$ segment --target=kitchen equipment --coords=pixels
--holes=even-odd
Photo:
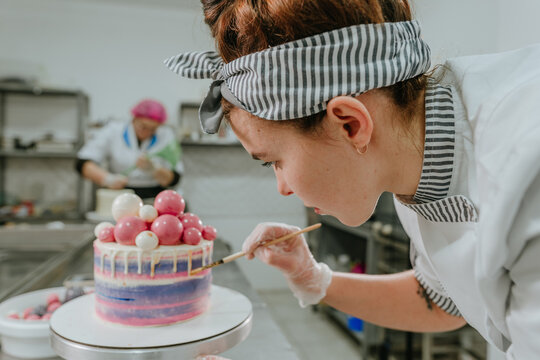
[[[0,331],[2,347],[2,352],[19,358],[30,359],[47,358],[56,355],[49,343],[49,320],[32,320],[12,319],[7,317],[8,313],[14,311],[20,314],[27,308],[45,304],[48,295],[53,294],[58,294],[61,299],[65,294],[65,288],[61,287],[55,287],[31,292],[13,297],[5,301],[0,304]]]

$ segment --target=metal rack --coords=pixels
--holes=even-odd
[[[323,226],[320,230],[309,237],[309,244],[318,261],[327,262],[328,255],[347,254],[352,262],[363,262],[366,274],[380,274],[404,271],[410,267],[408,256],[409,251],[408,238],[399,224],[384,224],[375,218],[358,227],[347,227],[333,217],[314,215],[308,216],[308,222],[321,222]],[[316,309],[323,312],[340,327],[361,346],[364,359],[376,354],[377,358],[384,359],[387,345],[387,330],[370,323],[364,322],[362,331],[350,330],[347,315],[331,307],[319,304]],[[348,272],[349,268],[341,268],[339,264],[333,270]],[[408,335],[403,333],[403,339]]]
[[[26,96],[32,98],[72,98],[75,100],[77,109],[76,122],[76,142],[72,151],[40,151],[32,150],[0,149],[0,192],[5,193],[6,183],[6,165],[8,159],[23,159],[37,158],[45,160],[66,159],[71,159],[75,160],[77,157],[77,152],[84,142],[84,124],[88,115],[89,99],[87,95],[79,90],[72,90],[40,87],[16,84],[2,84],[0,87],[0,139],[4,139],[7,111],[7,100],[10,95]],[[83,218],[84,211],[82,198],[83,190],[83,179],[78,176],[76,191],[76,208],[74,212],[70,212],[61,216],[61,219],[78,219]],[[55,216],[44,218],[22,218],[27,221],[58,220]],[[21,219],[15,217],[2,217],[1,221],[17,221]],[[37,123],[41,119],[36,119]]]

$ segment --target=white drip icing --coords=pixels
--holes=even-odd
[[[111,270],[111,277],[114,277],[115,275],[115,260],[117,253],[117,251],[112,251],[110,258]]]
[[[205,246],[202,246],[201,249],[202,254],[201,255],[202,259],[201,257],[201,265],[202,267],[206,265],[205,263],[206,253],[207,252]]]
[[[129,251],[126,251],[124,254],[124,274],[127,274],[128,272],[128,257]]]
[[[151,276],[154,277],[155,273],[155,266],[159,263],[162,258],[171,256],[173,262],[171,272],[176,273],[178,270],[178,262],[187,256],[187,276],[191,276],[190,274],[193,267],[193,260],[195,252],[201,251],[201,256],[202,266],[211,262],[212,251],[212,242],[203,240],[203,243],[197,246],[185,245],[173,246],[162,246],[150,251],[144,251],[136,247],[123,245],[115,243],[103,243],[96,240],[96,247],[100,253],[100,266],[102,274],[104,272],[106,256],[110,258],[110,277],[115,277],[116,257],[119,256],[123,259],[124,265],[124,274],[129,274],[129,266],[130,254],[137,256],[137,273],[142,274],[142,269],[144,258],[148,259],[148,255],[151,255]]]

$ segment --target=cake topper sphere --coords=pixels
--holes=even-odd
[[[140,208],[144,205],[140,197],[134,194],[130,193],[124,193],[115,198],[112,205],[112,214],[115,220],[118,221],[127,216],[137,216]]]
[[[159,245],[159,240],[157,235],[151,231],[143,231],[137,235],[135,240],[137,247],[141,248],[143,250],[151,250],[155,248]]]
[[[182,224],[178,218],[174,216],[169,214],[159,216],[152,224],[151,227],[151,231],[155,233],[158,236],[160,245],[180,245],[180,238],[183,232],[183,228]]]
[[[213,226],[207,225],[203,227],[202,236],[205,240],[215,240],[217,236],[217,231]]]
[[[117,223],[114,229],[114,236],[117,243],[124,245],[136,245],[135,240],[137,235],[141,232],[147,230],[147,226],[146,222],[142,219],[138,217],[134,216],[127,216],[120,219]]]
[[[109,226],[111,227],[106,227],[102,229],[98,235],[98,239],[103,242],[113,242],[115,241],[114,232],[114,226]]]
[[[184,212],[185,206],[185,202],[182,196],[175,191],[171,190],[164,190],[157,195],[154,202],[154,206],[160,215],[169,214],[174,216],[178,216]]]
[[[182,225],[183,225],[185,229],[190,228],[196,228],[200,233],[203,229],[203,224],[199,217],[196,215],[192,213],[186,213],[181,217]]]
[[[198,229],[194,228],[189,228],[184,230],[183,237],[183,241],[185,244],[192,245],[198,245],[200,242],[202,238],[201,233]]]
[[[114,225],[112,223],[108,222],[100,222],[94,229],[94,234],[98,239],[100,231],[107,227],[114,227]]]
[[[139,210],[139,214],[138,212],[139,217],[149,223],[153,222],[158,216],[158,213],[156,209],[151,205],[143,205]]]

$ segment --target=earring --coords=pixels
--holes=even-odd
[[[368,149],[368,144],[367,144],[361,148],[363,149],[361,150],[357,148],[359,147],[355,147],[357,152],[358,152],[358,154],[362,155],[366,153]]]

